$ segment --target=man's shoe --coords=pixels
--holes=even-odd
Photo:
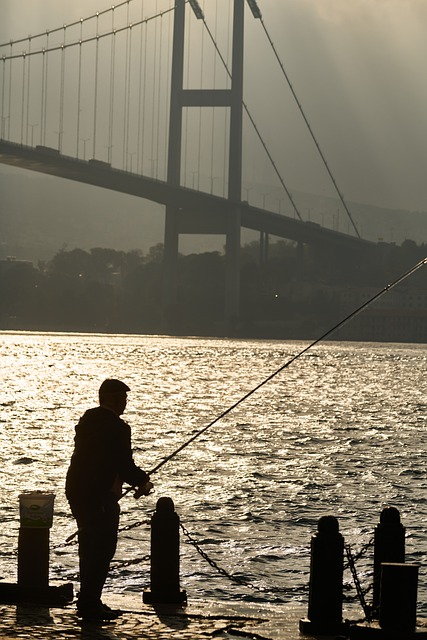
[[[102,604],[97,606],[91,607],[83,607],[77,608],[77,613],[78,617],[81,617],[84,622],[112,622],[119,616],[111,610],[107,610]]]
[[[102,603],[102,606],[105,611],[109,614],[114,616],[116,618],[121,616],[122,614],[123,616],[123,611],[119,609],[113,609],[104,603]]]

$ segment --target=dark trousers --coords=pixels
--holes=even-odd
[[[78,530],[80,577],[80,591],[78,602],[78,607],[89,607],[99,604],[103,587],[107,577],[110,563],[115,553],[116,548],[120,509],[116,496],[109,494],[101,503],[93,504],[82,503],[78,500],[69,499],[71,510],[77,522]]]

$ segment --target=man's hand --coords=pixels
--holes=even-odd
[[[134,498],[137,499],[141,497],[142,496],[148,496],[151,491],[153,487],[154,486],[152,482],[148,481],[147,481],[143,486],[137,487],[134,494]]]

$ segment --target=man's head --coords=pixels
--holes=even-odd
[[[127,392],[131,390],[126,384],[119,380],[115,379],[106,379],[101,385],[99,389],[99,401],[100,405],[107,407],[112,410],[118,415],[121,415],[124,411],[126,407],[127,397]]]

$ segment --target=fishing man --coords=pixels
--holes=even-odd
[[[148,474],[136,465],[132,455],[130,426],[120,418],[126,407],[129,387],[118,379],[106,379],[99,388],[99,406],[86,411],[75,427],[75,445],[66,479],[66,495],[78,526],[80,577],[80,591],[77,602],[77,614],[85,620],[96,621],[114,620],[121,612],[112,610],[100,600],[111,561],[116,551],[120,509],[118,502],[122,494],[122,483],[126,482],[136,488],[135,497],[147,494],[152,487]]]

